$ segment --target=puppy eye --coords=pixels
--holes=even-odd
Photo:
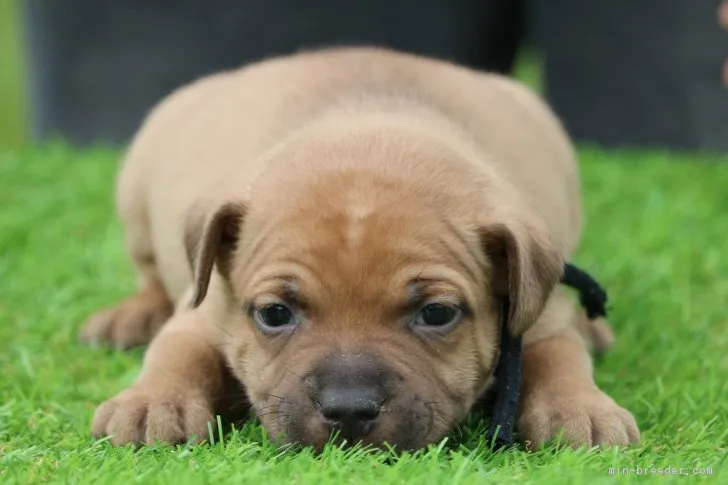
[[[294,324],[295,322],[295,318],[293,312],[286,305],[275,303],[256,308],[254,312],[256,321],[261,327],[278,328]]]
[[[457,320],[461,314],[461,310],[453,306],[440,303],[433,303],[425,306],[419,313],[417,317],[417,324],[427,326],[439,327],[447,325]]]

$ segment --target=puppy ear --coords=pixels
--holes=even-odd
[[[221,273],[227,273],[232,253],[237,245],[240,230],[245,213],[245,205],[238,203],[225,203],[206,218],[204,210],[194,209],[188,213],[184,233],[184,242],[188,260],[193,274],[193,295],[191,300],[193,309],[198,307],[206,296],[213,268],[216,262]]]
[[[492,289],[497,299],[507,298],[509,302],[508,329],[514,337],[522,335],[539,317],[551,292],[557,284],[563,272],[563,256],[550,239],[546,231],[537,224],[524,223],[510,217],[509,223],[494,223],[487,226],[482,230],[482,241],[492,268]]]

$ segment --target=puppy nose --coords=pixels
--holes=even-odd
[[[374,423],[380,412],[381,404],[383,400],[381,392],[373,387],[364,387],[342,388],[337,387],[324,389],[321,394],[320,401],[320,411],[329,426],[335,431],[339,431],[343,438],[351,442],[355,441],[369,434],[372,430]]]

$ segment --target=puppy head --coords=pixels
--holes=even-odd
[[[319,448],[334,434],[341,440],[381,446],[386,443],[400,449],[416,449],[438,439],[460,421],[488,385],[498,357],[500,301],[510,297],[509,327],[514,336],[523,333],[537,318],[561,271],[561,260],[542,228],[524,213],[500,213],[495,208],[483,219],[476,201],[462,199],[434,200],[430,191],[378,174],[335,173],[271,199],[246,206],[234,203],[219,207],[190,241],[195,272],[196,305],[204,300],[215,263],[226,291],[216,302],[224,306],[230,342],[226,347],[229,364],[242,383],[260,419],[273,436]]]

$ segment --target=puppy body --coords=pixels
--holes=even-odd
[[[497,179],[496,185],[511,184],[513,197],[541,216],[567,257],[577,243],[581,228],[580,198],[577,169],[572,149],[557,120],[532,92],[500,76],[482,74],[432,60],[372,49],[342,49],[269,60],[243,69],[207,77],[174,93],[152,112],[131,147],[118,186],[118,206],[129,233],[138,232],[151,239],[167,292],[176,300],[191,283],[191,275],[184,261],[182,222],[195,202],[216,198],[221,200],[248,199],[259,175],[276,178],[276,173],[298,169],[304,172],[336,169],[343,160],[318,158],[313,166],[296,167],[289,159],[276,165],[270,153],[298,138],[323,133],[322,144],[333,130],[356,132],[360,127],[388,126],[424,137],[436,137],[467,156],[467,161],[448,160],[450,166],[442,167],[441,161],[407,160],[412,165],[398,167],[387,158],[370,160],[388,170],[403,170],[409,179],[423,178],[422,185],[430,183],[434,163],[441,184],[460,182],[440,179],[444,169],[455,179],[464,172],[473,172]],[[377,141],[364,140],[365,149]],[[148,214],[147,218],[137,217],[140,211]],[[145,224],[137,230],[131,226]]]
[[[136,385],[100,407],[93,426],[98,434],[112,434],[116,442],[184,439],[205,434],[206,422],[218,411],[229,382],[240,383],[268,430],[289,440],[320,446],[328,439],[332,419],[321,418],[327,393],[361,377],[376,374],[367,385],[382,395],[376,423],[350,435],[367,442],[415,448],[438,438],[461,419],[490,383],[497,352],[499,297],[508,296],[514,305],[509,320],[511,332],[524,335],[524,389],[518,426],[525,441],[535,444],[563,431],[576,444],[622,444],[638,439],[633,418],[594,386],[584,338],[590,335],[570,298],[555,287],[563,260],[570,257],[578,242],[582,224],[577,166],[572,148],[558,121],[534,94],[509,80],[432,60],[378,49],[342,49],[307,53],[271,60],[203,79],[174,93],[152,112],[130,148],[118,182],[117,202],[127,235],[127,246],[141,278],[138,294],[91,319],[84,330],[86,340],[109,340],[122,347],[145,343],[164,325],[147,353],[144,370]],[[468,307],[462,324],[440,336],[399,326],[413,282],[430,281],[426,297]],[[252,320],[257,307],[292,293],[301,306],[296,333],[267,335]],[[167,325],[172,303],[178,309]]]

